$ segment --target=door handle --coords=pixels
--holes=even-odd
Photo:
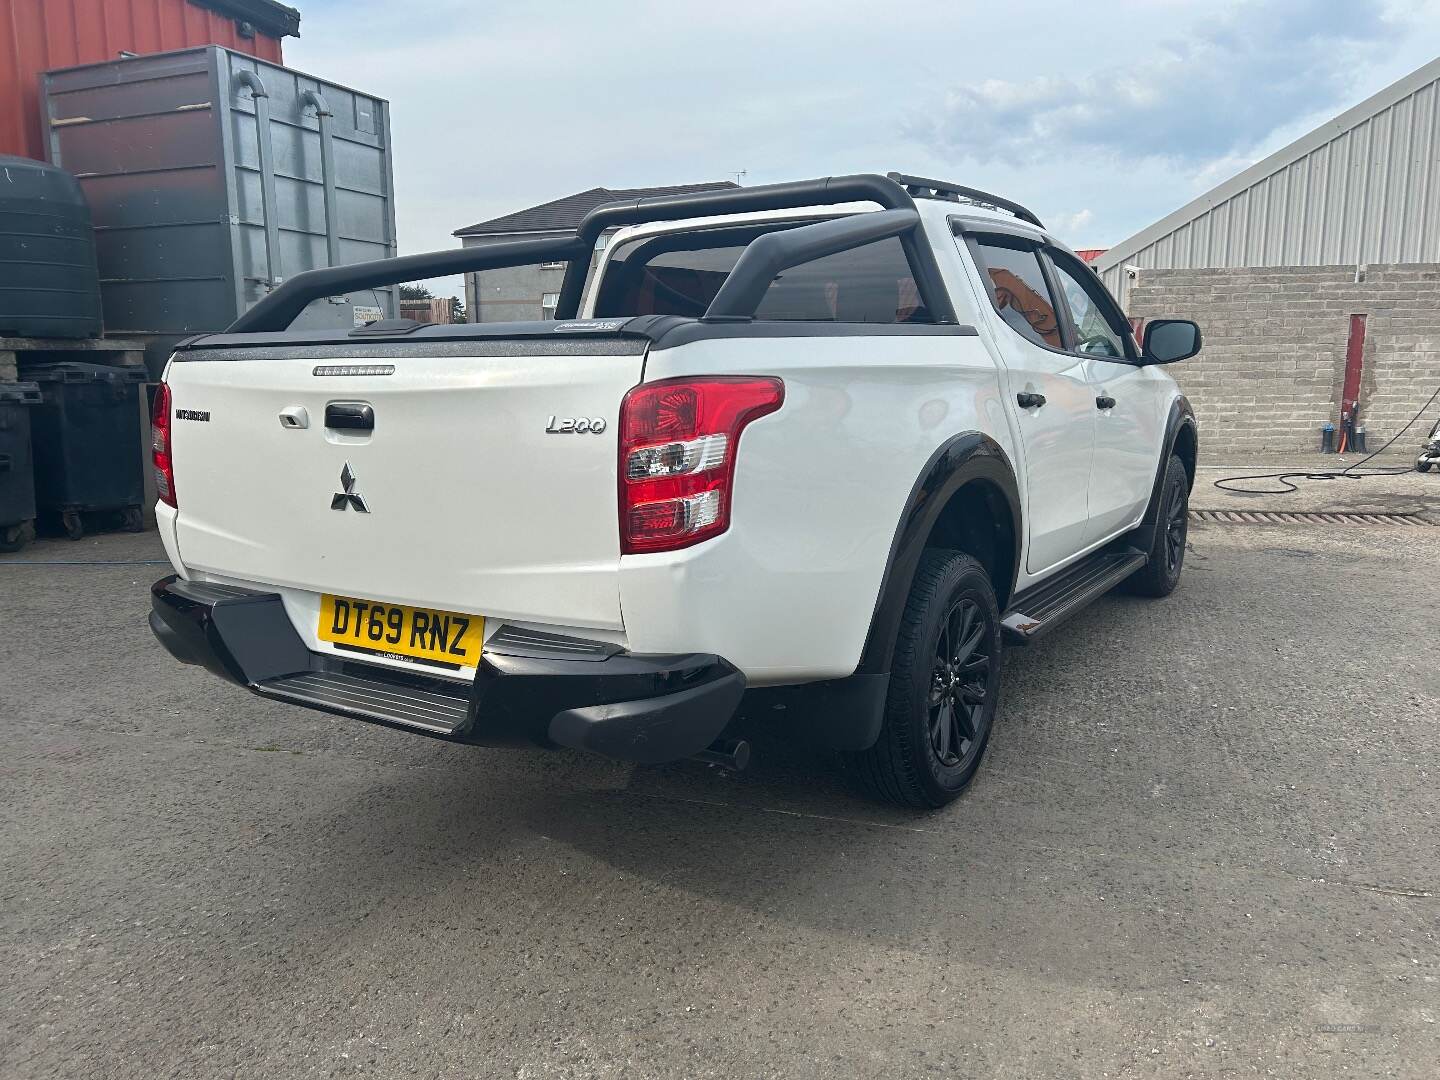
[[[370,431],[374,429],[374,412],[369,404],[361,402],[333,402],[326,405],[325,424],[326,428]]]
[[[1031,392],[1021,392],[1017,394],[1017,402],[1021,408],[1038,408],[1044,406],[1046,402],[1046,397],[1042,394]]]
[[[1115,398],[1108,396],[1097,396],[1095,400],[1097,408],[1104,410],[1114,409],[1116,403]]]

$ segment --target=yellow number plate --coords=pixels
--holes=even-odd
[[[343,649],[453,669],[478,665],[483,639],[483,617],[441,610],[417,608],[325,594],[322,599],[318,623],[318,637]]]

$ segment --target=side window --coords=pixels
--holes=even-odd
[[[1127,357],[1124,333],[1116,318],[1113,305],[1103,293],[1102,288],[1088,273],[1070,266],[1068,257],[1060,252],[1054,252],[1051,261],[1075,330],[1074,351],[1095,356],[1122,359]]]
[[[977,239],[976,244],[990,282],[993,303],[998,313],[1019,334],[1036,343],[1056,349],[1064,348],[1053,300],[1035,248],[1022,240],[986,236]]]

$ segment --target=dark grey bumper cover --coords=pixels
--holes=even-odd
[[[745,676],[723,659],[710,654],[639,655],[601,646],[579,660],[541,641],[493,636],[472,683],[430,677],[310,652],[294,630],[278,594],[182,580],[171,575],[152,586],[151,629],[176,660],[197,665],[264,696],[453,741],[485,745],[531,742],[564,745],[638,763],[658,763],[687,757],[709,746],[727,726],[745,689]],[[446,697],[456,703],[454,724],[436,724]],[[400,701],[429,702],[425,714],[407,718]],[[321,680],[302,677],[319,672],[341,690],[317,694]]]

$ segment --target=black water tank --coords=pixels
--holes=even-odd
[[[71,338],[97,337],[103,332],[94,238],[89,207],[76,180],[69,173],[43,162],[12,156],[0,156],[0,336]]]

